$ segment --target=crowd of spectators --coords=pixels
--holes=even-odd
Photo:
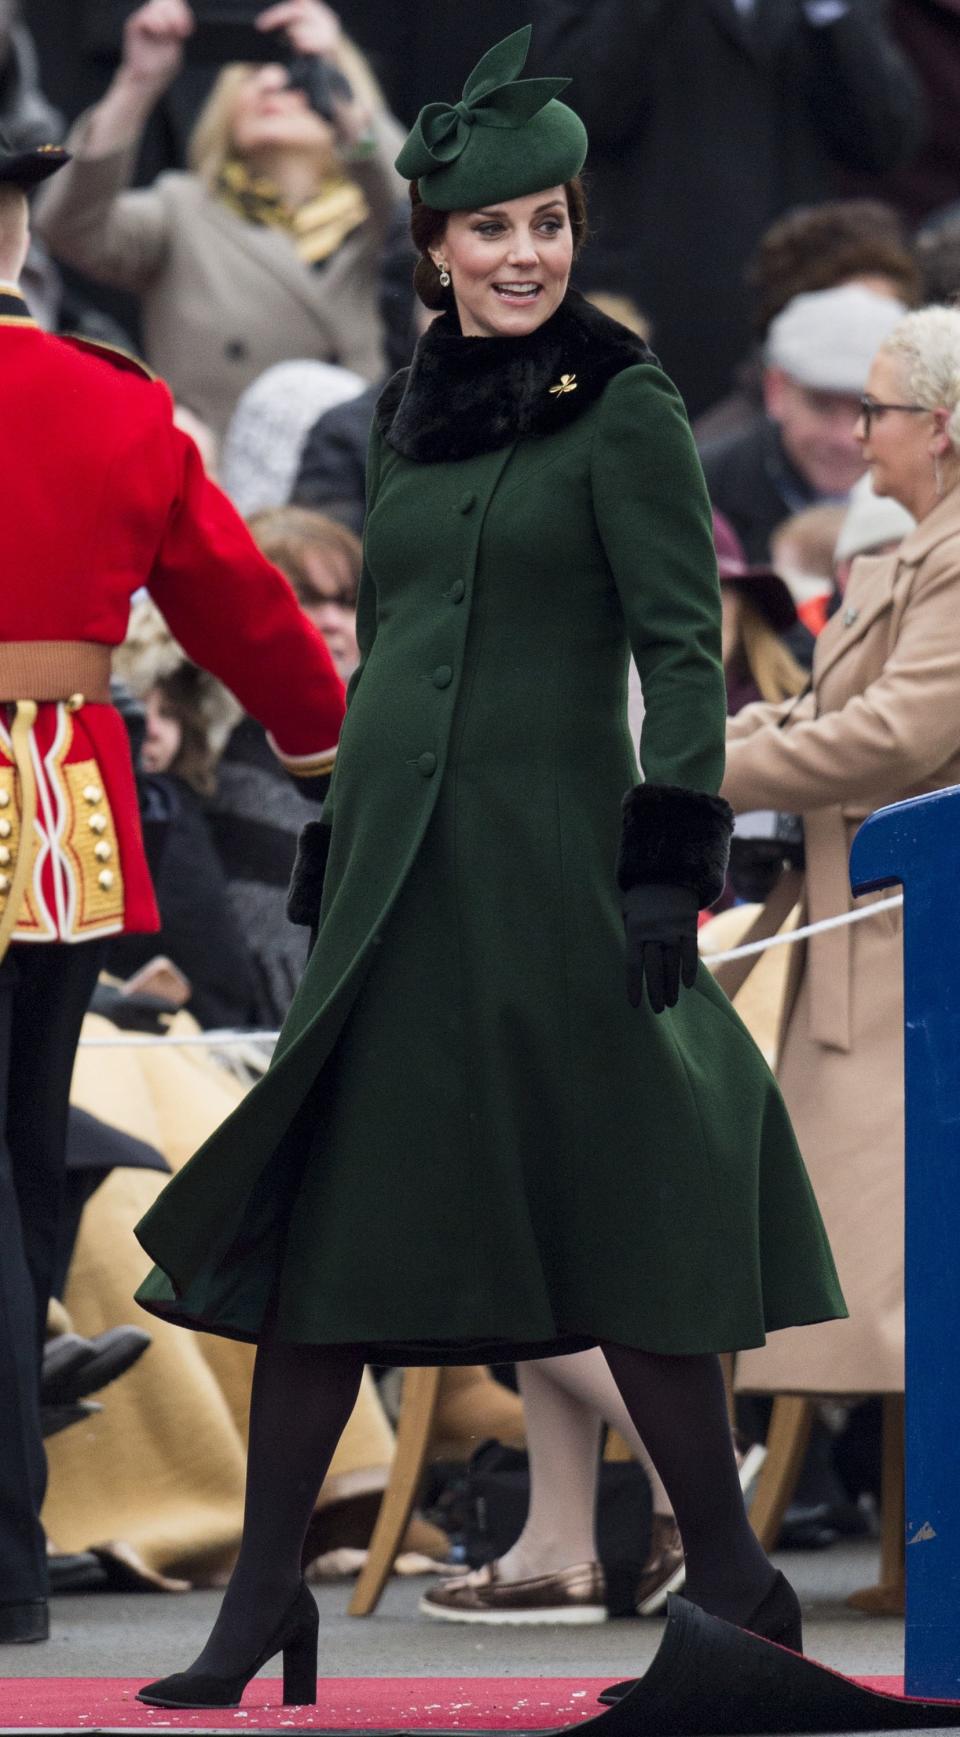
[[[345,681],[357,664],[355,616],[364,514],[364,459],[375,402],[385,380],[408,362],[428,314],[414,300],[405,190],[392,161],[422,99],[445,87],[452,98],[488,40],[533,19],[536,73],[576,71],[570,98],[589,126],[590,237],[575,270],[580,289],[643,331],[686,397],[713,503],[723,602],[723,650],[730,715],[758,699],[780,707],[808,694],[816,638],[841,604],[854,557],[894,550],[914,522],[904,507],[871,491],[856,428],[873,361],[907,311],[960,294],[960,150],[953,121],[960,84],[960,5],[954,0],[502,0],[452,17],[447,0],[415,0],[387,9],[368,0],[287,0],[270,10],[277,58],[253,65],[203,65],[188,53],[194,18],[187,0],[78,0],[66,22],[60,0],[0,0],[0,131],[16,149],[65,139],[74,161],[36,200],[24,292],[39,322],[51,331],[79,330],[138,352],[171,387],[180,420],[327,642]],[[163,933],[115,941],[109,962],[118,1019],[147,1025],[182,1007],[204,1028],[275,1029],[284,1018],[306,958],[306,935],[286,922],[285,895],[300,829],[313,812],[279,768],[258,725],[185,657],[146,598],[137,604],[114,676],[125,694]]]

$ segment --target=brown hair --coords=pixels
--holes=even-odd
[[[216,786],[215,769],[220,756],[210,737],[207,707],[209,703],[208,686],[213,679],[189,661],[184,661],[171,673],[157,678],[155,689],[176,717],[181,733],[180,745],[170,765],[169,772],[179,777],[200,796],[212,796]]]
[[[351,604],[355,605],[362,563],[361,542],[350,529],[327,515],[305,507],[286,506],[257,512],[248,518],[247,524],[262,553],[285,574],[301,604],[316,603],[319,599],[305,559],[306,553],[314,551],[339,557],[344,569],[348,588],[352,593]]]
[[[754,298],[754,325],[759,336],[764,337],[773,320],[796,295],[836,287],[860,277],[882,277],[890,280],[900,298],[911,307],[919,302],[922,292],[921,273],[907,239],[903,223],[894,208],[880,200],[832,200],[816,206],[799,207],[783,216],[766,231],[747,269],[746,279]]]
[[[420,196],[418,184],[415,180],[410,183],[411,216],[410,225],[411,236],[420,256],[414,274],[414,288],[421,302],[431,310],[443,310],[453,305],[453,288],[441,285],[439,272],[428,250],[443,238],[450,213],[425,205]],[[587,238],[588,226],[586,194],[582,177],[578,176],[564,185],[572,231],[574,259],[578,256]]]
[[[832,580],[834,571],[836,546],[848,507],[838,503],[822,502],[801,510],[778,524],[770,538],[770,548],[775,567],[789,566],[790,562],[786,554],[780,553],[785,542],[793,542],[801,553],[802,575]]]

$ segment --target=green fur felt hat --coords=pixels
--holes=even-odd
[[[462,100],[455,104],[433,103],[423,108],[395,163],[398,171],[408,180],[416,180],[422,202],[437,210],[472,210],[567,183],[581,171],[587,154],[587,129],[573,110],[555,99],[571,80],[562,78],[520,79],[529,49],[532,30],[528,24],[488,50],[464,85]]]

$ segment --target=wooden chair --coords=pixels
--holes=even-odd
[[[390,1475],[370,1542],[366,1563],[358,1578],[348,1609],[348,1615],[361,1617],[371,1615],[377,1606],[392,1570],[410,1519],[427,1461],[442,1376],[441,1367],[407,1369],[404,1374],[402,1398],[397,1424],[395,1451]]]
[[[352,1616],[368,1616],[375,1611],[393,1569],[413,1509],[427,1463],[442,1374],[441,1368],[406,1369],[397,1427],[395,1453],[390,1476],[370,1542],[367,1561],[358,1578],[347,1612]],[[628,1446],[616,1432],[610,1431],[604,1453],[607,1460],[628,1460],[632,1457]]]
[[[899,1394],[884,1395],[881,1503],[881,1572],[878,1584],[855,1593],[846,1601],[854,1608],[872,1615],[903,1615],[905,1594],[904,1435],[904,1397]],[[775,1398],[767,1441],[768,1453],[757,1482],[749,1519],[765,1550],[774,1548],[786,1510],[792,1497],[809,1442],[816,1401],[804,1397],[782,1395]]]

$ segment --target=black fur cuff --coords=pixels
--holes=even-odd
[[[623,800],[623,822],[616,874],[621,892],[643,884],[657,883],[688,887],[696,893],[701,908],[712,905],[721,894],[725,880],[734,816],[730,805],[721,798],[679,787],[641,784],[629,791]]]
[[[332,829],[320,819],[306,822],[299,837],[296,857],[287,897],[286,914],[291,923],[312,928],[317,928]]]

